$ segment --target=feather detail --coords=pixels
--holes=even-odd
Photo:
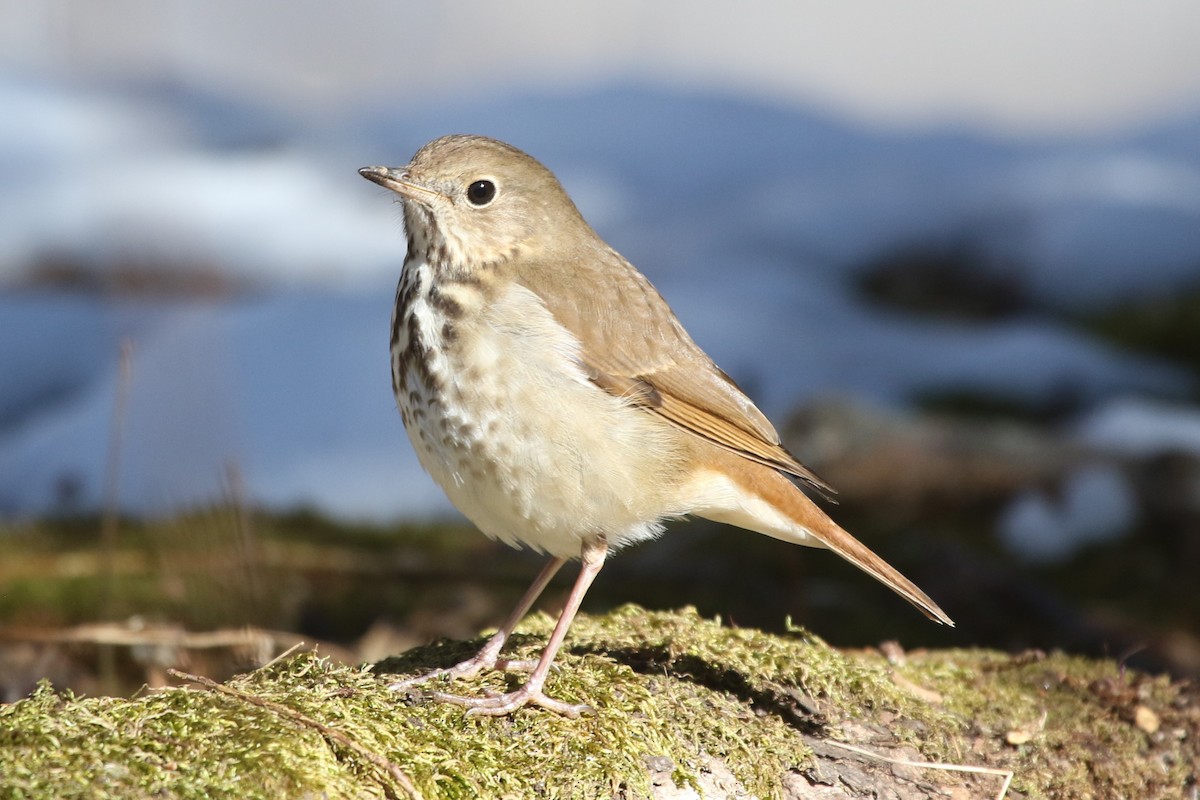
[[[694,343],[664,300],[647,279],[615,251],[604,247],[584,260],[526,260],[516,278],[541,298],[554,317],[581,341],[580,363],[593,383],[608,392],[650,410],[681,429],[746,458],[791,475],[832,501],[835,490],[785,450],[774,427],[743,391]]]

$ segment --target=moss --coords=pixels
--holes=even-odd
[[[60,696],[44,685],[29,699],[0,710],[0,795],[12,798],[127,797],[161,796],[184,798],[282,797],[334,788],[330,776],[339,773],[333,754],[313,745],[318,742],[297,742],[279,738],[278,723],[268,714],[256,708],[233,708],[210,695],[189,690],[170,690],[131,700]]]
[[[599,712],[575,721],[528,709],[503,720],[466,718],[461,709],[387,691],[375,672],[340,667],[306,654],[230,682],[234,690],[287,707],[338,730],[398,765],[428,797],[529,796],[592,797],[621,789],[642,797],[650,792],[647,759],[669,757],[678,783],[693,781],[709,759],[725,760],[740,783],[759,797],[778,795],[781,777],[811,758],[802,733],[824,728],[834,717],[800,711],[793,695],[800,688],[827,708],[895,708],[928,714],[890,685],[883,670],[850,661],[805,633],[779,638],[699,619],[694,612],[652,614],[630,606],[601,618],[581,617],[547,689],[557,697],[590,703]],[[278,796],[303,790],[343,796],[386,784],[386,778],[315,734],[257,707],[194,689],[170,689],[129,700],[63,698],[44,687],[31,699],[7,708],[0,717],[0,774],[19,797],[65,796],[99,779],[114,798],[163,791],[172,796]],[[383,663],[377,670],[425,669],[457,660],[474,648],[463,643],[441,643]],[[535,656],[553,622],[537,614],[514,644],[516,653]],[[503,689],[512,677],[493,673],[454,688],[469,693]]]
[[[949,759],[998,761],[1015,772],[1014,789],[1035,797],[1092,798],[1123,797],[1176,797],[1197,780],[1198,759],[1194,741],[1200,716],[1193,687],[1123,669],[1116,662],[1034,652],[1015,658],[992,651],[948,651],[927,652],[910,658],[902,671],[909,679],[943,694],[945,711],[966,723],[965,736],[947,755]],[[1161,725],[1154,731],[1138,725],[1138,708],[1147,709]]]
[[[514,728],[533,737],[514,763],[511,750],[497,763],[487,747],[469,746],[475,773],[540,774],[546,762],[571,765],[571,796],[592,797],[604,787],[624,786],[637,797],[649,792],[646,759],[667,756],[676,767],[676,782],[692,782],[709,757],[725,760],[740,783],[759,797],[777,795],[782,774],[805,765],[810,755],[795,723],[806,729],[820,724],[819,719],[798,717],[789,694],[805,664],[824,677],[841,658],[822,644],[806,637],[780,638],[753,631],[727,628],[699,618],[694,611],[654,614],[628,605],[603,617],[581,617],[573,628],[567,649],[546,687],[553,696],[573,702],[588,702],[600,713],[573,721],[522,712],[514,718]],[[408,672],[454,663],[476,648],[449,643],[416,650],[378,665],[381,670]],[[553,619],[537,614],[522,627],[533,634],[515,637],[514,652],[521,657],[535,656],[553,627]],[[454,690],[471,694],[503,689],[516,678],[492,674]],[[517,795],[540,793],[538,785],[525,785]],[[504,787],[483,785],[474,787],[487,795]],[[461,710],[443,710],[461,720]],[[539,743],[548,734],[550,744]]]
[[[1115,664],[1060,656],[1015,658],[984,651],[914,652],[897,668],[873,651],[843,654],[800,629],[781,636],[721,625],[691,611],[652,613],[629,605],[601,617],[581,616],[546,687],[553,696],[591,704],[598,713],[570,721],[537,709],[524,709],[506,718],[468,718],[459,707],[427,702],[424,692],[389,692],[384,675],[448,665],[480,643],[441,642],[364,669],[336,665],[306,653],[231,680],[222,691],[175,687],[126,699],[63,697],[44,685],[31,698],[0,709],[0,797],[406,797],[405,779],[428,798],[649,796],[654,778],[647,764],[670,759],[676,784],[699,784],[713,763],[725,764],[744,790],[758,797],[780,797],[788,770],[812,770],[816,757],[809,745],[836,738],[876,750],[915,751],[923,757],[1015,769],[1017,790],[1036,797],[1176,796],[1196,772],[1197,719],[1194,701],[1180,685],[1119,670]],[[519,656],[536,655],[553,623],[546,615],[533,616],[511,648]],[[467,695],[507,688],[517,677],[491,673],[453,685]],[[1148,706],[1163,722],[1152,736],[1135,723],[1137,706]],[[1025,744],[1008,744],[1009,731],[1032,731]],[[936,777],[922,776],[921,785],[939,786]]]

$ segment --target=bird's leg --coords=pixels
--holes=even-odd
[[[592,711],[586,704],[571,704],[548,697],[542,689],[555,657],[588,589],[601,569],[607,553],[607,541],[604,535],[584,542],[581,553],[582,561],[581,569],[549,640],[537,664],[524,685],[514,691],[482,698],[471,698],[439,693],[434,694],[435,699],[466,706],[468,715],[503,716],[527,705],[538,706],[574,719],[583,713]]]
[[[545,565],[496,633],[490,638],[476,655],[452,667],[437,670],[391,684],[388,688],[394,690],[403,690],[437,678],[455,679],[474,676],[487,669],[515,670],[533,670],[538,662],[530,661],[512,661],[498,657],[512,631],[536,601],[550,581],[565,562],[566,558],[554,557]]]

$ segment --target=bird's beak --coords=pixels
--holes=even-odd
[[[403,198],[410,199],[426,204],[435,197],[441,197],[440,193],[412,181],[406,167],[394,168],[379,166],[370,166],[357,170],[361,176],[385,188],[400,194]]]

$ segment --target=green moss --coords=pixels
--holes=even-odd
[[[556,697],[589,703],[599,712],[576,721],[526,709],[506,719],[466,718],[461,709],[387,691],[375,672],[339,667],[306,654],[230,682],[231,688],[287,707],[340,730],[371,751],[396,763],[429,797],[528,796],[594,797],[624,787],[639,797],[650,791],[646,759],[665,756],[674,764],[677,782],[690,782],[710,759],[724,760],[741,783],[757,796],[776,796],[785,771],[805,766],[810,756],[802,734],[833,724],[834,716],[801,712],[793,696],[798,689],[819,700],[829,712],[843,704],[856,711],[884,707],[929,714],[892,687],[881,669],[852,662],[805,633],[781,638],[699,619],[694,612],[652,614],[628,606],[602,618],[581,617],[547,689]],[[99,779],[114,798],[163,791],[172,796],[274,797],[304,789],[343,797],[386,782],[386,776],[303,727],[228,697],[192,689],[171,689],[128,700],[62,698],[44,687],[31,699],[8,707],[0,717],[0,769],[8,790],[19,797],[67,796]],[[456,660],[473,649],[458,642],[418,649],[377,669],[426,669]],[[537,614],[514,644],[516,653],[535,656],[553,622]],[[454,687],[469,694],[502,689],[515,678],[494,673]]]
[[[427,798],[648,796],[653,776],[646,763],[670,758],[676,784],[699,783],[714,762],[726,765],[743,789],[758,797],[779,797],[785,774],[815,765],[811,744],[835,738],[885,753],[915,748],[922,758],[1015,769],[1017,790],[1036,797],[1174,796],[1195,775],[1196,705],[1177,684],[1121,671],[1114,664],[1059,656],[1015,658],[983,651],[911,653],[902,667],[891,666],[875,652],[841,653],[799,629],[781,637],[723,625],[690,612],[653,613],[628,605],[602,617],[580,616],[546,688],[550,695],[592,705],[598,712],[572,721],[537,709],[524,709],[506,718],[470,718],[459,707],[428,702],[425,692],[392,693],[386,675],[445,666],[471,652],[478,643],[441,642],[367,668],[342,667],[306,653],[230,681],[225,692],[177,687],[126,699],[61,697],[44,685],[29,699],[0,708],[0,797],[406,797],[400,772]],[[511,648],[518,657],[536,655],[552,625],[550,617],[535,614]],[[518,677],[491,673],[453,684],[465,695],[509,688]],[[1163,728],[1152,736],[1133,722],[1138,705],[1154,710]],[[1014,746],[1006,741],[1011,730],[1032,730],[1028,742]],[[922,775],[923,785],[941,786],[937,775]]]
[[[511,790],[511,774],[544,774],[544,763],[570,764],[572,789],[567,796],[593,797],[604,787],[624,785],[638,797],[649,792],[646,759],[665,756],[676,765],[676,781],[691,782],[708,758],[727,760],[735,777],[758,797],[778,794],[781,775],[806,763],[810,754],[795,725],[794,704],[783,681],[795,678],[806,654],[827,665],[833,651],[810,639],[773,637],[754,631],[724,628],[693,613],[649,613],[630,605],[602,617],[579,617],[547,689],[553,696],[573,702],[589,702],[599,713],[574,721],[523,712],[514,718],[513,727],[532,737],[513,764],[513,751],[504,752],[500,763],[491,749],[471,744],[472,774],[502,772]],[[416,650],[378,665],[381,670],[410,672],[453,663],[475,650],[454,642]],[[547,615],[535,615],[522,627],[534,634],[515,637],[513,651],[521,657],[535,657],[554,624]],[[517,678],[494,673],[453,687],[466,694],[505,690]],[[504,787],[486,784],[474,787],[487,795]],[[461,710],[445,709],[451,718],[461,718]],[[531,785],[518,791],[536,793],[540,787]],[[803,727],[821,724],[819,720],[807,719]]]
[[[318,747],[319,737],[308,735],[309,742],[280,739],[278,722],[268,713],[253,707],[235,707],[210,694],[186,690],[168,690],[132,700],[60,696],[44,685],[29,699],[0,710],[0,794],[7,798],[136,797],[162,796],[182,798],[284,797],[334,788],[330,778],[339,772],[334,754]]]
[[[989,651],[949,651],[923,653],[910,658],[902,671],[910,679],[943,695],[945,711],[966,723],[965,736],[947,756],[959,760],[985,758],[1015,771],[1013,789],[1035,797],[1090,798],[1127,797],[1179,797],[1186,785],[1195,785],[1198,764],[1195,743],[1185,743],[1197,733],[1198,714],[1194,688],[1120,668],[1115,662],[1036,652],[1015,658]],[[1153,732],[1136,725],[1139,706],[1153,714],[1161,727]]]

